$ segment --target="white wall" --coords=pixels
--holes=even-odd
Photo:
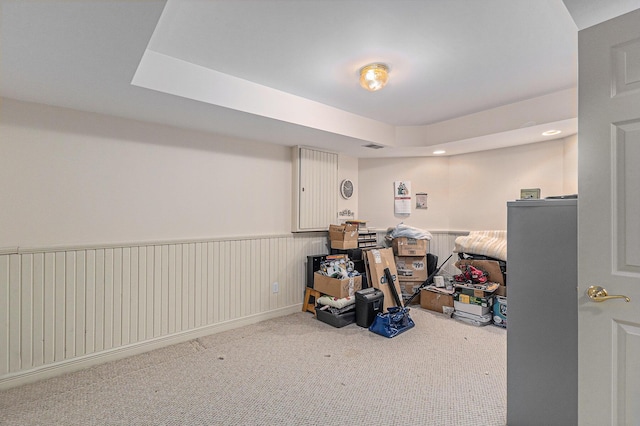
[[[541,197],[564,194],[564,144],[562,139],[551,141],[450,157],[450,183],[451,193],[450,228],[455,229],[477,230],[488,229],[506,229],[506,221],[507,215],[506,202],[520,198],[520,189],[529,188],[541,188]]]
[[[519,198],[521,188],[541,188],[541,197],[553,195],[577,193],[577,137],[573,136],[564,139],[449,157],[435,157],[382,159],[360,159],[359,214],[361,219],[367,219],[371,226],[386,229],[402,221],[406,224],[431,231],[444,230],[473,230],[506,229],[506,202]],[[397,180],[410,180],[412,185],[412,197],[417,192],[428,192],[428,210],[415,209],[415,200],[412,200],[412,213],[408,216],[394,216],[393,203],[393,183]]]
[[[338,163],[338,183],[341,183],[344,179],[348,179],[353,182],[355,190],[353,195],[350,199],[346,200],[340,196],[338,196],[338,211],[349,210],[353,212],[357,218],[358,203],[359,197],[359,191],[357,190],[359,183],[358,159],[356,158],[347,156],[340,153]],[[341,219],[342,220],[348,219],[344,217],[337,217],[334,223],[339,224]]]
[[[0,114],[0,200],[0,247],[61,245],[163,240],[288,233],[290,229],[291,177],[291,155],[288,147],[240,140],[83,112],[3,99]]]
[[[394,226],[401,222],[413,226],[430,230],[444,230],[449,229],[449,190],[448,159],[440,157],[422,157],[418,158],[359,159],[359,219],[367,220],[368,226],[383,229]],[[415,199],[412,200],[413,208],[411,216],[396,215],[394,211],[394,181],[411,181],[412,196],[417,192],[428,192],[428,209],[415,210]]]
[[[180,129],[7,99],[2,99],[0,118],[0,390],[137,353],[300,310],[306,284],[305,256],[326,252],[326,233],[291,234],[291,148],[222,137]],[[357,161],[344,157],[339,171],[349,175],[357,171]]]
[[[0,389],[228,328],[299,310],[305,286],[305,255],[325,252],[326,237],[321,233],[291,234],[291,148],[222,137],[203,133],[7,99],[0,100],[0,310],[0,379]],[[434,237],[432,251],[441,255],[450,252],[454,236],[446,230],[505,229],[505,201],[518,197],[520,187],[540,187],[544,195],[575,192],[577,140],[566,140],[447,158],[359,159],[339,155],[338,179],[353,179],[356,189],[353,200],[340,200],[337,208],[354,210],[373,227],[384,229],[401,222],[440,233]],[[413,193],[428,192],[429,209],[413,211],[409,217],[393,215],[393,181],[411,180]],[[279,293],[273,293],[273,282],[279,282]]]

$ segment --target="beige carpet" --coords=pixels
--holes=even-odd
[[[409,312],[416,324],[414,328],[392,339],[379,336],[354,324],[338,329],[318,321],[309,313],[299,313],[199,339],[59,377],[0,392],[0,424],[7,425],[373,425],[506,425],[506,330],[493,326],[477,327],[416,307]]]

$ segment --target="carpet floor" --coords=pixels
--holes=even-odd
[[[382,337],[354,324],[341,328],[335,328],[315,319],[311,313],[297,313],[205,337],[72,373],[0,392],[0,425],[378,425],[382,424],[484,426],[506,425],[506,330],[495,326],[476,327],[415,306],[410,312],[416,327],[392,339]]]

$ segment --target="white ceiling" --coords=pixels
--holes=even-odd
[[[361,158],[430,155],[435,148],[446,149],[449,155],[540,141],[542,131],[552,128],[563,130],[561,137],[576,133],[577,30],[639,7],[640,0],[536,0],[535,4],[528,0],[432,0],[428,1],[380,0],[276,0],[62,1],[13,0],[0,2],[0,96],[281,144],[317,146]],[[357,69],[376,60],[390,66],[390,82],[384,90],[370,94],[358,86]],[[362,146],[370,143],[385,146],[377,151]]]

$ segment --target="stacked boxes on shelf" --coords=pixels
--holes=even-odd
[[[377,231],[366,228],[366,222],[359,220],[346,221],[343,225],[330,225],[329,230],[330,249],[331,254],[346,254],[354,264],[354,268],[364,276],[365,272],[363,250],[366,248],[373,248],[377,246]],[[364,277],[365,282],[366,284],[366,277]]]
[[[358,248],[374,248],[378,246],[377,237],[377,232],[374,230],[360,227],[358,235]]]
[[[503,297],[506,292],[504,277],[498,262],[493,260],[477,260],[461,259],[456,262],[456,267],[463,272],[459,277],[464,275],[469,268],[483,272],[482,279],[478,280],[474,277],[465,281],[461,279],[456,285],[456,290],[454,296],[454,305],[455,311],[452,317],[480,327],[492,323],[502,327],[506,327],[506,297]],[[497,309],[497,320],[495,319]]]
[[[354,268],[353,263],[346,254],[325,255],[319,265],[319,269],[313,272],[313,289],[321,295],[316,300],[315,312],[317,319],[335,327],[341,327],[355,322],[355,293],[362,289],[362,276]]]
[[[375,229],[368,228],[366,225],[366,221],[362,220],[347,220],[344,225],[353,225],[357,227],[358,233],[358,248],[364,249],[369,248],[374,248],[378,246],[377,237],[377,233]]]
[[[392,245],[402,294],[404,299],[410,297],[427,278],[427,264],[426,255],[429,249],[429,241],[424,239],[417,239],[405,237],[393,238]],[[421,295],[413,299],[412,303],[419,304]]]

